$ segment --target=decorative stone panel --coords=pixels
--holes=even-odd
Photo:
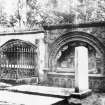
[[[55,73],[57,72],[53,73],[55,72],[50,73],[52,72],[48,73],[47,77],[48,75],[48,85],[51,86],[57,87],[70,88],[74,88],[75,86],[75,81],[74,74],[67,73],[69,74],[65,73],[67,74],[63,73]],[[105,92],[105,77],[101,75],[90,75],[89,78],[89,88],[93,90],[94,91],[101,92]]]

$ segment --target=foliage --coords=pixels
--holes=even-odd
[[[3,7],[1,7],[0,10],[0,25],[4,27],[2,28],[4,28],[8,27],[6,28],[10,27],[13,28],[14,31],[14,27],[17,22],[17,17],[14,15],[7,16],[9,15],[5,12]]]
[[[78,18],[79,20],[80,18],[82,22],[89,22],[104,21],[105,19],[105,7],[104,9],[105,1],[103,0],[99,0],[93,1],[95,0],[87,0],[86,2],[78,7],[77,6],[78,15],[79,13]]]
[[[27,0],[27,8],[28,6],[27,13],[27,23],[26,23],[28,28],[30,29],[34,29],[38,26],[53,24],[77,23],[93,22],[98,21],[104,21],[105,19],[105,0],[42,0]],[[0,4],[0,25],[2,25],[8,27],[15,27],[17,23],[21,25],[21,21],[23,21],[21,15],[22,17],[22,13],[20,16],[19,11],[20,10],[16,10],[16,14],[15,12],[14,15],[8,17],[4,10],[2,6]]]
[[[4,26],[5,25],[7,24],[6,12],[5,14],[4,9],[0,4],[1,8],[0,6],[0,25]]]
[[[46,2],[43,6],[39,1],[35,0],[28,0],[28,5],[30,8],[30,9],[27,14],[27,21],[28,25],[32,26],[32,27],[37,25],[38,24],[44,25],[48,24],[46,25],[53,24],[57,24],[61,23],[59,24],[63,23],[61,24],[66,23],[73,23],[75,15],[74,15],[73,11],[69,11],[71,12],[68,14],[64,13],[66,12],[61,12],[57,11],[53,8],[50,7],[55,6],[53,7],[57,6],[57,1],[55,0],[50,2]]]
[[[8,20],[9,26],[9,27],[13,27],[14,32],[15,31],[14,28],[14,27],[17,22],[16,16],[15,18],[13,15],[11,15],[9,21]]]
[[[87,22],[104,21],[105,19],[105,1],[103,0],[95,0],[97,1],[91,0],[76,0],[75,5],[72,4],[74,3],[71,3],[72,0],[67,3],[69,4],[64,3],[63,0],[59,1],[57,0],[53,0],[55,1],[50,0],[44,4],[44,8],[40,3],[39,5],[37,0],[28,0],[28,2],[31,1],[29,5],[31,8],[30,13],[31,11],[31,16],[29,15],[30,18],[32,15],[32,20],[34,20],[33,24],[34,23],[50,24],[69,23],[74,23],[76,20],[79,24],[79,22]],[[38,21],[34,16],[38,17],[37,16],[38,14],[41,19],[41,21]],[[60,10],[57,10],[60,4],[61,4],[61,5]],[[67,9],[66,9],[63,7],[63,5],[66,6]],[[64,8],[63,10],[66,10],[64,11],[62,12],[62,7],[63,8]],[[68,12],[66,12],[67,10],[68,8]],[[66,2],[68,0],[64,1]],[[60,2],[62,3],[59,3]],[[67,7],[68,6],[70,7]]]

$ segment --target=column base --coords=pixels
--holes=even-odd
[[[89,89],[87,90],[82,92],[76,93],[72,93],[70,96],[70,98],[73,98],[80,99],[80,100],[85,98],[91,95],[92,93],[93,92]]]

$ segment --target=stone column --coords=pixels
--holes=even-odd
[[[39,68],[38,66],[39,70],[38,68],[39,72],[39,76],[40,82],[44,81],[44,75],[45,61],[45,49],[44,38],[44,34],[37,40],[39,40],[38,45],[38,51],[39,49],[38,54],[38,62]]]
[[[83,46],[78,46],[80,47],[76,47],[75,50],[75,92],[80,92],[88,90],[89,87],[88,82],[88,49],[87,48]]]

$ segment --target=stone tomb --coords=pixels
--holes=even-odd
[[[75,47],[75,93],[74,93],[70,96],[77,98],[81,98],[79,99],[83,98],[88,97],[86,96],[90,95],[91,91],[89,90],[88,75],[88,49],[87,48],[83,46],[78,46],[80,47]]]

